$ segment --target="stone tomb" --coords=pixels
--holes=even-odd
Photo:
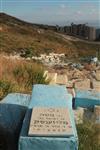
[[[67,136],[65,137],[73,135],[73,132],[70,120],[70,116],[69,111],[67,108],[47,108],[39,107],[35,107],[34,109],[33,107],[31,118],[30,124],[29,131],[28,135],[31,136]]]

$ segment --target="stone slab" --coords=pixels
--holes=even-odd
[[[88,89],[86,90],[90,89],[90,80],[88,79],[86,79],[75,83],[75,88],[78,89],[85,90]]]
[[[32,114],[30,124],[29,131],[28,135],[31,136],[68,136],[66,135],[70,136],[73,135],[73,132],[70,120],[70,116],[69,111],[67,108],[48,108],[36,107],[32,110]]]
[[[91,108],[94,108],[95,105],[99,106],[100,104],[100,92],[99,92],[92,90],[76,90],[75,103],[75,107]]]
[[[67,75],[63,74],[61,75],[57,75],[56,84],[62,85],[66,85],[68,81]]]
[[[99,81],[100,81],[100,70],[97,70],[96,73],[96,80]]]
[[[93,81],[93,89],[99,92],[100,94],[100,81]]]

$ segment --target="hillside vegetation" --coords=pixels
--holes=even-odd
[[[0,16],[0,24],[1,22],[0,31],[1,31],[0,36],[0,52],[3,53],[5,52],[9,54],[10,53],[16,52],[19,53],[22,51],[28,51],[33,55],[38,55],[41,53],[48,53],[52,52],[61,53],[65,53],[69,59],[71,57],[75,58],[75,57],[77,58],[81,56],[88,56],[92,55],[92,56],[96,54],[96,50],[98,49],[100,45],[88,43],[77,41],[64,40],[61,36],[57,35],[54,29],[56,28],[43,25],[31,24],[20,20],[10,16],[3,13],[1,13]]]

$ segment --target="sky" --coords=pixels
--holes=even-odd
[[[93,26],[100,27],[100,1],[98,0],[0,0],[1,7],[0,8],[1,12],[4,12],[8,14],[19,18],[26,21],[34,23],[38,23],[56,25],[56,24],[61,25],[68,25],[72,22],[77,23],[88,23],[88,24]]]

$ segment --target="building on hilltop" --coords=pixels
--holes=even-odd
[[[57,26],[56,29],[57,32],[59,32],[74,36],[84,39],[91,40],[92,41],[96,40],[96,29],[94,27],[90,27],[85,24],[77,24],[79,25],[72,23],[71,26],[67,26],[61,27]]]
[[[96,40],[96,29],[93,27],[89,27],[88,32],[88,36],[89,40]]]

